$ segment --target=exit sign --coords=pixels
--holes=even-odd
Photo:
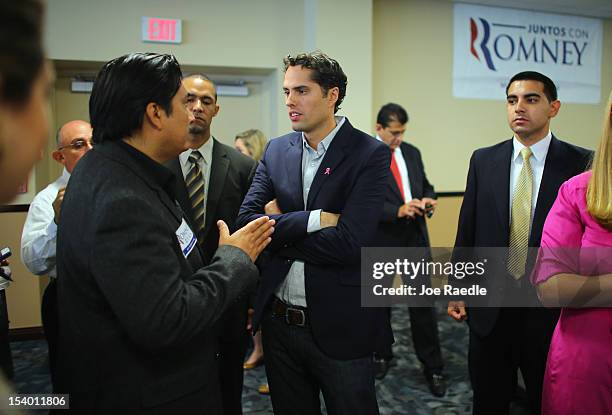
[[[182,41],[182,19],[174,19],[151,17],[142,17],[142,42],[163,43],[173,43],[180,44]]]

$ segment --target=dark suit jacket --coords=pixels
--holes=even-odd
[[[212,137],[213,144],[211,172],[208,187],[208,195],[206,195],[206,220],[203,236],[199,242],[203,253],[205,262],[209,262],[218,246],[219,234],[216,222],[224,219],[232,233],[237,230],[236,219],[242,202],[251,184],[257,165],[255,161]],[[170,161],[166,166],[174,173],[178,180],[177,199],[185,213],[193,220],[193,210],[189,198],[187,189],[184,181],[179,159],[177,158]]]
[[[400,190],[392,174],[391,173],[386,181],[383,211],[378,229],[378,236],[381,246],[410,246],[429,247],[429,238],[425,218],[421,216],[415,216],[415,219],[397,218],[398,208],[405,203]],[[433,186],[428,182],[420,153],[416,147],[403,141],[399,146],[407,168],[412,197],[418,199],[426,197],[434,199],[437,197]]]
[[[460,214],[455,247],[508,247],[510,232],[509,215],[510,203],[509,199],[510,169],[513,146],[511,139],[489,147],[476,150],[471,157],[465,193]],[[592,152],[559,140],[553,136],[548,150],[534,214],[529,241],[529,247],[539,247],[544,221],[557,195],[560,185],[568,179],[584,171],[591,160]],[[473,308],[468,311],[468,323],[471,329],[481,336],[487,335],[495,325],[499,312],[496,306],[486,308]],[[492,305],[500,302],[503,295],[504,284],[496,284],[496,290],[488,295],[487,300]],[[527,280],[532,264],[527,263],[526,274],[522,279],[525,295],[536,297],[535,292]],[[505,263],[500,263],[495,275],[501,277],[505,270]],[[506,274],[507,281],[511,281],[512,277]]]
[[[303,147],[301,133],[294,132],[270,141],[240,211],[238,227],[262,215],[266,202],[276,198],[283,214],[271,216],[277,220],[268,253],[267,261],[261,265],[262,278],[256,302],[254,324],[258,323],[275,290],[285,278],[294,259],[305,260],[305,286],[311,329],[317,343],[331,358],[348,359],[366,356],[375,350],[375,340],[385,325],[386,310],[360,307],[360,248],[372,245],[382,208],[383,188],[380,184],[386,182],[389,175],[390,154],[386,146],[368,135],[355,129],[346,120],[335,136],[322,161],[313,181],[306,205],[303,200],[301,163]],[[337,226],[307,234],[309,212],[317,209],[342,214]]]
[[[185,259],[175,233],[183,218],[177,204],[139,159],[137,164],[133,148],[120,141],[99,144],[83,158],[73,172],[62,207],[57,249],[60,344],[58,392],[70,393],[71,410],[81,413],[194,413],[198,411],[220,414],[216,357],[216,337],[211,331],[218,318],[236,298],[256,284],[257,270],[246,254],[238,248],[224,246],[218,249],[209,266],[203,268],[202,254],[197,245]],[[168,170],[157,164],[169,177],[168,183],[174,180]]]
[[[219,234],[216,222],[221,219],[226,222],[231,232],[237,230],[236,219],[242,202],[250,186],[257,165],[255,161],[232,148],[223,144],[212,137],[213,145],[211,171],[206,199],[205,218],[205,227],[202,234],[198,238],[203,255],[204,262],[208,264],[212,258],[218,246]],[[219,323],[222,338],[230,339],[245,335],[248,304],[249,300],[248,296],[242,296],[235,306],[231,307]],[[175,175],[177,179],[177,199],[184,211],[193,223],[194,219],[193,211],[178,157],[169,162],[167,166]]]

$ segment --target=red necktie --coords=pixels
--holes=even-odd
[[[405,202],[405,197],[403,187],[401,176],[399,171],[395,157],[395,154],[393,150],[390,168],[402,196],[402,198]]]

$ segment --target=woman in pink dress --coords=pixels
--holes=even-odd
[[[543,394],[542,413],[554,415],[573,414],[612,414],[612,141],[611,134],[612,112],[612,92],[608,101],[602,138],[595,157],[592,170],[572,178],[562,185],[557,198],[545,222],[537,265],[532,276],[542,303],[547,306],[563,306],[553,337],[548,356]]]

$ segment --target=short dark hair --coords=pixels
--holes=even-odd
[[[182,75],[181,68],[174,56],[165,54],[147,53],[132,53],[114,59],[105,64],[98,74],[94,83],[89,103],[90,118],[93,131],[93,139],[94,143],[119,140],[130,135],[142,127],[146,106],[152,102],[159,104],[169,116],[172,111],[171,102],[181,85]]]
[[[506,87],[506,95],[508,95],[508,91],[511,84],[516,81],[527,80],[537,81],[543,83],[543,91],[547,98],[549,102],[556,101],[557,99],[557,89],[554,83],[550,78],[543,74],[538,72],[532,71],[525,71],[516,74],[511,78]]]
[[[7,1],[1,0],[0,5],[0,100],[17,105],[23,105],[30,96],[33,82],[42,69],[44,60],[44,52],[42,44],[42,24],[44,12],[44,7],[40,0],[29,0]]]
[[[406,111],[403,107],[398,104],[393,103],[389,103],[380,108],[378,113],[376,122],[384,128],[388,127],[389,123],[393,121],[396,121],[403,125],[407,123],[409,119],[409,117]]]
[[[347,82],[347,78],[338,62],[320,51],[316,51],[309,53],[302,53],[295,56],[288,55],[283,59],[285,73],[290,66],[300,66],[312,70],[312,81],[316,82],[322,89],[325,96],[331,88],[338,87],[339,91],[338,99],[335,104],[334,114],[338,111],[346,93]]]
[[[214,94],[215,101],[216,103],[217,99],[217,86],[216,84],[210,77],[203,73],[193,73],[184,77],[184,79],[194,78],[198,78],[211,83],[213,87],[215,95]]]

